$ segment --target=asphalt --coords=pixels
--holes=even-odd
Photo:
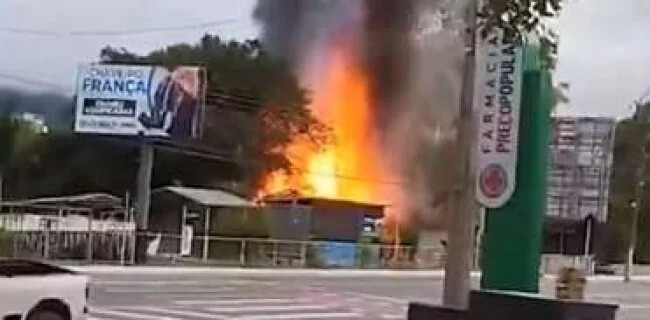
[[[382,272],[320,271],[276,270],[272,271],[225,269],[220,270],[194,269],[86,269],[91,279],[90,320],[107,319],[236,319],[241,320],[326,319],[406,319],[408,302],[440,303],[442,292],[442,278],[439,272]],[[650,278],[640,277],[626,285],[617,277],[599,277],[590,279],[587,288],[587,300],[591,301],[620,304],[621,308],[617,319],[628,320],[650,319]],[[543,279],[542,290],[545,295],[553,295],[553,279]]]

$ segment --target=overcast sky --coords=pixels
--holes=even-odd
[[[40,88],[72,92],[76,67],[79,63],[96,60],[99,50],[107,44],[142,53],[176,42],[193,42],[206,32],[215,33],[227,38],[241,39],[255,37],[259,30],[251,18],[251,12],[256,0],[118,0],[104,1],[82,0],[0,0],[0,85],[26,86],[22,80],[43,82]],[[628,106],[650,86],[650,42],[647,35],[650,30],[650,0],[564,0],[569,2],[558,23],[561,37],[559,64],[555,79],[570,83],[570,104],[559,108],[560,114],[588,114],[619,117],[630,113]],[[210,22],[210,27],[182,30],[123,35],[70,35],[79,31],[99,33],[109,31],[136,30],[164,27],[185,26]],[[7,80],[7,76],[21,76],[21,82]]]

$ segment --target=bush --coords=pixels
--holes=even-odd
[[[12,257],[13,255],[13,235],[10,233],[3,230],[0,230],[0,257]]]

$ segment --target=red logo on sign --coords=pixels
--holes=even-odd
[[[495,198],[499,197],[503,195],[507,187],[507,175],[504,169],[501,165],[496,164],[492,164],[483,169],[480,175],[480,188],[482,192],[486,197],[491,198]]]

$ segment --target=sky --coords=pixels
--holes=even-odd
[[[256,0],[113,0],[109,1],[87,0],[0,0],[0,67],[0,84],[24,85],[23,81],[7,81],[8,76],[18,76],[32,80],[38,80],[40,89],[72,92],[77,66],[82,63],[98,60],[100,50],[107,45],[126,48],[130,51],[144,54],[154,49],[181,42],[197,42],[204,33],[218,34],[228,39],[244,39],[256,37],[259,29],[250,16]],[[178,30],[167,30],[137,34],[106,34],[107,31],[139,30],[166,27],[185,26],[210,23],[207,27]],[[48,34],[26,32],[22,29],[44,31]],[[95,35],[78,34],[81,30]]]
[[[104,1],[82,0],[0,0],[0,84],[72,93],[77,64],[97,60],[100,49],[107,45],[126,48],[131,51],[143,54],[166,45],[181,42],[196,42],[206,31],[226,38],[243,39],[257,37],[259,28],[250,16],[257,0],[118,0]],[[558,108],[558,114],[622,117],[631,113],[630,105],[650,86],[650,43],[646,34],[650,27],[650,0],[564,0],[567,4],[557,23],[560,35],[559,62],[555,80],[570,83],[569,96],[571,102]],[[196,25],[209,24],[198,28],[126,34],[119,31],[127,31]],[[25,81],[38,84],[26,85]],[[7,79],[18,77],[19,81]]]

